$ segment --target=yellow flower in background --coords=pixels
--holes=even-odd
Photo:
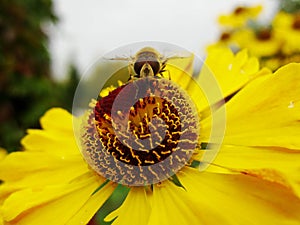
[[[222,28],[222,34],[218,41],[210,46],[226,46],[231,48],[236,51],[246,48],[248,49],[250,55],[257,57],[259,59],[261,66],[267,67],[273,71],[275,71],[279,68],[289,63],[300,62],[300,47],[299,43],[300,35],[300,14],[298,13],[288,13],[290,7],[292,7],[294,3],[287,1],[286,4],[281,4],[281,8],[271,20],[258,20],[256,16],[260,13],[261,7],[237,7],[232,14],[219,16],[219,22]],[[297,12],[297,4],[296,2],[294,8],[292,11]]]
[[[299,40],[300,36],[300,15],[298,14],[291,14],[283,12],[279,12],[275,17],[272,24],[276,33],[284,42],[284,43],[282,47],[282,52],[285,54],[289,55],[294,53],[298,53],[300,50]]]
[[[255,57],[249,57],[247,49],[245,49],[235,54],[227,47],[211,46],[207,49],[208,53],[205,63],[206,63],[207,67],[211,69],[219,84],[222,91],[223,96],[229,96],[241,88],[247,83],[251,80],[262,74],[267,73],[271,73],[266,69],[259,71],[259,60]]]
[[[7,154],[6,150],[0,147],[0,161],[4,159]],[[4,223],[1,213],[0,211],[0,225],[3,225]],[[1,205],[3,201],[1,198],[0,201],[0,205]],[[1,179],[0,181],[0,186],[1,184]]]
[[[239,29],[234,31],[228,32],[223,33],[220,40],[216,43],[209,46],[207,48],[214,47],[229,47],[233,49],[247,49],[250,55],[258,58],[274,56],[280,53],[283,42],[280,38],[276,36],[272,30],[267,28],[255,30],[248,28]]]
[[[114,220],[113,224],[152,225],[160,224],[164,225],[217,224],[300,224],[300,190],[299,186],[300,134],[299,118],[300,94],[300,64],[291,64],[272,74],[267,70],[260,70],[257,59],[249,57],[246,50],[233,54],[230,50],[222,48],[211,48],[205,63],[218,79],[224,98],[240,91],[226,102],[215,114],[222,114],[222,108],[226,107],[227,120],[224,141],[218,155],[213,162],[202,161],[201,155],[210,149],[200,149],[199,153],[192,156],[193,161],[201,164],[210,163],[207,171],[201,172],[196,167],[188,164],[176,174],[180,183],[169,179],[160,183],[146,186],[132,187],[122,205],[105,218],[108,220]],[[62,109],[55,108],[48,111],[41,119],[42,130],[29,130],[27,135],[22,141],[25,151],[9,154],[0,164],[0,179],[4,181],[0,188],[0,213],[7,225],[20,224],[26,225],[55,224],[86,224],[112,194],[118,185],[100,176],[84,161],[74,136],[72,120],[80,120]],[[187,77],[171,76],[173,80],[186,90],[194,101],[206,103],[200,99],[203,95]],[[201,114],[201,134],[200,141],[204,143],[210,141],[212,115]],[[195,103],[200,114],[206,106]],[[201,79],[208,70],[202,70],[197,79]],[[217,124],[223,121],[213,121]]]
[[[273,71],[275,71],[282,66],[286,65],[290,63],[300,63],[300,54],[298,53],[294,53],[290,55],[280,54],[274,56],[261,59],[261,65],[266,67],[272,70]]]
[[[219,16],[218,21],[220,25],[225,26],[229,28],[237,28],[244,27],[247,23],[248,21],[252,19],[256,19],[262,10],[262,6],[260,5],[252,7],[246,7],[241,6],[236,8],[235,9],[232,13],[227,15],[223,15]]]
[[[0,147],[0,160],[4,159],[7,154],[6,150]]]
[[[282,40],[276,36],[272,30],[267,28],[263,28],[261,29],[256,30],[248,29],[243,29],[235,32],[232,39],[239,47],[241,49],[247,48],[250,54],[251,55],[259,58],[263,57],[267,57],[275,55],[279,53],[282,46]]]
[[[218,40],[215,43],[208,45],[206,49],[215,48],[228,48],[228,47],[232,49],[239,49],[238,45],[235,42],[233,36],[234,38],[234,31],[224,31],[220,36]]]

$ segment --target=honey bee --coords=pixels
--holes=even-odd
[[[157,51],[153,48],[149,47],[145,47],[138,51],[131,61],[128,68],[129,68],[130,79],[142,78],[152,76],[159,76],[163,77],[163,72],[166,72],[165,68],[166,66],[167,59],[164,57]],[[169,78],[170,80],[170,76],[169,74]]]
[[[155,49],[151,47],[145,47],[141,49],[133,56],[124,58],[122,57],[108,58],[111,60],[124,60],[129,62],[128,65],[129,76],[128,81],[136,80],[137,79],[147,77],[164,77],[167,72],[168,79],[171,80],[171,76],[168,70],[166,70],[166,67],[168,60],[178,58],[185,58],[190,57],[190,55],[186,56],[174,56],[167,57],[161,54]]]

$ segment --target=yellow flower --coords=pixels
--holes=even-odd
[[[280,53],[283,42],[281,38],[273,32],[273,30],[266,28],[261,29],[256,31],[249,28],[244,28],[229,32],[223,33],[219,41],[211,45],[207,48],[216,47],[229,47],[233,49],[248,49],[250,55],[260,58],[271,57]]]
[[[267,29],[263,29],[256,31],[249,29],[242,29],[238,31],[235,32],[232,38],[232,42],[236,43],[236,45],[238,45],[240,49],[247,48],[249,52],[252,56],[255,56],[260,58],[263,57],[267,57],[275,55],[279,53],[282,46],[282,40],[274,34],[274,32],[270,29],[265,28]]]
[[[219,84],[222,91],[222,95],[226,97],[232,94],[241,88],[248,82],[253,79],[260,75],[266,73],[270,72],[265,69],[259,72],[259,63],[257,58],[253,57],[249,57],[247,50],[245,49],[235,54],[227,47],[212,46],[208,48],[208,54],[205,63],[207,67],[211,69]]]
[[[4,159],[7,154],[6,150],[0,147],[0,161]],[[0,214],[0,225],[3,225],[4,223],[1,213]],[[1,205],[3,201],[1,198],[0,201],[0,205]],[[0,179],[0,183],[1,185],[1,181]]]
[[[233,38],[234,36],[234,31],[224,31],[220,36],[218,40],[214,43],[207,46],[207,49],[214,48],[227,48],[229,47],[233,49],[238,49],[238,47]]]
[[[221,25],[226,26],[230,28],[238,28],[243,27],[246,25],[249,20],[257,18],[257,17],[260,13],[262,9],[262,6],[260,5],[252,7],[237,7],[231,14],[227,15],[223,15],[219,16],[218,20]]]
[[[299,39],[300,37],[300,15],[298,14],[290,14],[283,12],[279,12],[275,17],[272,24],[276,33],[284,42],[283,46],[282,47],[282,52],[285,54],[291,54],[296,52],[296,53],[300,51]]]
[[[300,64],[291,64],[270,75],[268,70],[258,71],[258,64],[256,58],[249,58],[245,50],[236,54],[224,49],[212,49],[206,60],[208,67],[203,69],[197,79],[201,83],[208,89],[214,88],[207,74],[211,68],[218,80],[223,94],[227,97],[240,90],[214,113],[203,114],[208,102],[200,99],[203,95],[191,79],[183,76],[172,76],[172,80],[180,84],[189,94],[202,114],[201,123],[201,142],[214,141],[211,137],[213,124],[223,123],[218,120],[211,122],[212,118],[216,118],[226,110],[226,131],[221,150],[213,162],[203,160],[203,154],[210,153],[212,146],[208,145],[207,149],[200,149],[199,153],[192,156],[193,161],[210,165],[205,172],[200,172],[195,165],[188,164],[176,174],[178,181],[169,179],[153,185],[131,187],[126,199],[120,207],[107,216],[106,220],[114,220],[113,225],[124,224],[140,225],[235,224],[300,224],[300,210],[299,166],[300,152],[299,127],[300,87]],[[29,130],[27,135],[22,141],[25,151],[10,154],[0,164],[0,178],[5,182],[0,186],[1,214],[6,224],[38,225],[43,224],[86,224],[115,190],[116,184],[97,174],[83,159],[74,136],[72,119],[76,121],[80,119],[73,117],[63,109],[55,108],[48,111],[41,119],[42,130]],[[220,99],[216,96],[210,103],[218,103]]]
[[[0,160],[4,159],[7,154],[6,150],[0,147]]]
[[[281,67],[282,66],[286,65],[290,63],[300,63],[300,53],[296,53],[289,55],[281,54],[275,55],[275,56],[262,59],[261,60],[261,65],[266,67],[274,71]]]

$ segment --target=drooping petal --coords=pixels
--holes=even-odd
[[[0,162],[0,179],[5,182],[0,187],[0,196],[4,196],[14,191],[24,188],[39,188],[45,185],[51,185],[59,183],[64,184],[69,182],[79,176],[90,171],[80,155],[76,156],[58,157],[60,156],[37,152],[16,152],[8,155],[4,160]]]
[[[69,184],[61,185],[45,186],[44,188],[36,189],[24,189],[11,194],[5,201],[1,209],[4,220],[9,222],[11,224],[37,225],[42,223],[45,224],[65,224],[81,209],[91,196],[96,189],[101,185],[94,175],[88,173],[87,175]]]
[[[74,155],[78,154],[79,156],[80,152],[77,146],[76,140],[73,133],[71,132],[65,132],[63,135],[43,130],[28,130],[28,135],[27,135],[21,140],[22,145],[26,147],[26,151],[45,152],[46,152],[63,156],[72,154]]]
[[[150,204],[147,196],[144,187],[132,187],[125,200],[121,206],[110,214],[104,219],[107,221],[111,221],[114,219],[113,225],[121,225],[125,224],[136,225],[147,225],[148,223],[148,219],[151,211],[150,206]]]
[[[48,110],[40,120],[41,125],[44,131],[45,130],[50,131],[54,131],[56,132],[61,131],[64,135],[69,132],[72,132],[73,128],[72,124],[72,120],[74,119],[70,113],[66,110],[61,108],[53,108],[49,110]]]
[[[300,75],[300,64],[293,63],[281,68],[273,75],[260,78],[252,82],[243,89],[228,102],[227,107],[227,118],[226,123],[228,124],[225,136],[224,143],[238,145],[261,146],[276,146],[294,149],[300,149]]]
[[[280,171],[288,173],[294,171],[298,166],[300,170],[300,151],[296,151],[287,149],[279,148],[250,147],[246,146],[224,145],[221,150],[218,154],[213,162],[215,164],[230,168],[237,169],[263,169],[265,168],[276,169]]]
[[[154,185],[153,192],[152,205],[152,209],[151,214],[148,225],[154,225],[159,224],[163,225],[182,224],[182,225],[197,224],[199,223],[199,219],[195,210],[189,205],[183,189],[176,186],[169,181],[165,181],[161,186]]]
[[[208,168],[209,171],[214,172],[220,172],[218,165],[223,168],[227,168],[232,171],[226,171],[230,173],[235,171],[239,171],[250,175],[259,177],[270,181],[279,183],[289,188],[293,187],[294,191],[300,196],[300,151],[280,148],[273,148],[253,147],[228,145],[224,145],[221,150],[218,154],[213,162],[214,166]],[[223,173],[225,171],[220,171]]]
[[[41,126],[45,129],[41,130],[36,129],[34,130],[29,128],[28,133],[21,141],[22,145],[26,148],[26,151],[45,152],[58,155],[63,156],[70,154],[80,154],[76,141],[73,130],[72,115],[65,110],[58,108],[53,108],[48,111],[41,119]],[[73,118],[73,120],[77,120],[77,118]]]
[[[187,191],[188,196],[192,199],[194,208],[199,208],[204,212],[207,210],[218,215],[222,215],[224,220],[221,224],[229,224],[235,225],[240,224],[270,224],[274,225],[293,224],[299,224],[300,218],[300,199],[289,189],[282,185],[251,176],[240,174],[218,174],[206,172],[200,172],[195,169],[190,168],[186,168],[178,173],[178,177]],[[220,224],[211,217],[209,225]]]
[[[94,192],[106,180],[92,171],[82,157],[77,146],[73,132],[72,121],[72,116],[66,111],[62,109],[50,109],[41,120],[41,124],[44,130],[30,130],[28,135],[23,139],[22,143],[25,151],[9,154],[5,159],[0,162],[0,177],[4,182],[0,187],[0,203],[1,207],[0,211],[5,221],[5,224],[11,225],[16,224],[32,225],[37,224],[71,224],[86,224],[90,219],[106,200],[112,192],[114,187],[108,184],[99,191],[95,193]]]
[[[110,183],[108,184],[107,184],[102,188],[90,197],[87,201],[66,224],[67,225],[82,224],[87,224],[96,213],[98,210],[109,197],[112,193],[116,185]]]

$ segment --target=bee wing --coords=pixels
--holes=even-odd
[[[107,60],[111,60],[126,61],[131,61],[134,59],[131,57],[103,57],[103,59]]]
[[[193,54],[189,52],[168,52],[170,53],[166,53],[161,56],[162,61],[163,60],[167,60],[180,59],[193,57]]]

